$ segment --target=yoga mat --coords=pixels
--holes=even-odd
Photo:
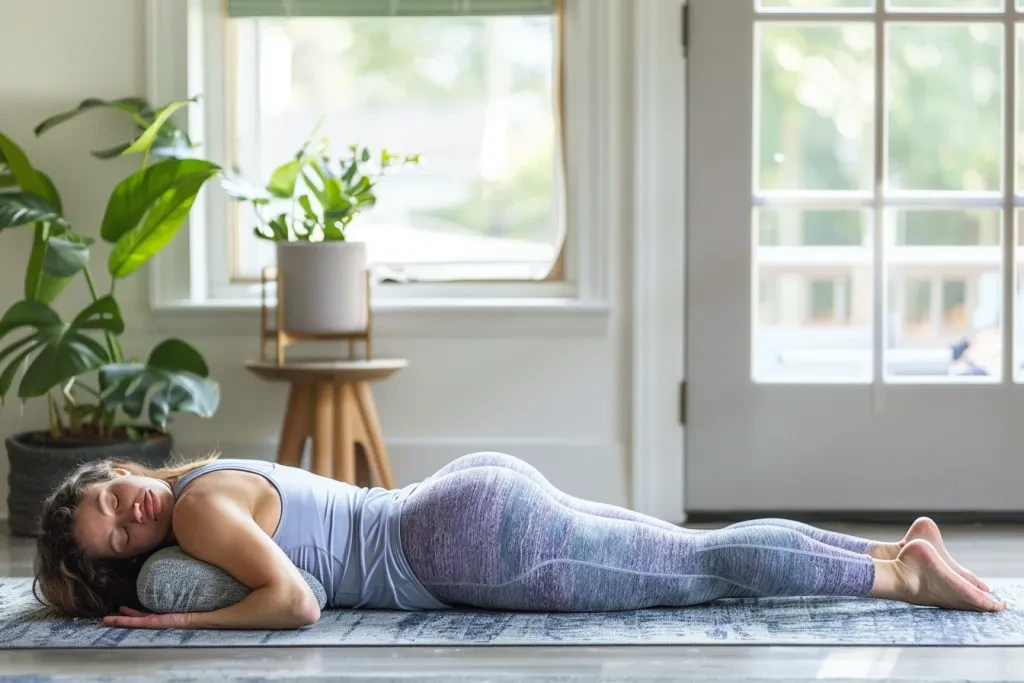
[[[584,646],[687,645],[925,646],[1024,647],[1024,579],[991,580],[994,594],[1009,602],[1008,610],[997,614],[982,614],[916,607],[888,601],[861,599],[806,598],[725,600],[690,608],[583,614],[471,611],[402,612],[355,610],[326,610],[317,624],[300,630],[269,631],[128,630],[104,627],[100,621],[58,618],[40,609],[31,592],[31,579],[0,578],[0,649],[72,648],[295,647],[410,646]]]

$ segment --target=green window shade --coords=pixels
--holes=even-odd
[[[399,17],[460,16],[510,16],[555,14],[559,0],[228,0],[227,9],[229,17]]]

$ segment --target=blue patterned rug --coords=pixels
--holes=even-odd
[[[166,631],[111,629],[96,621],[57,618],[40,609],[32,595],[30,579],[0,579],[0,649],[81,648],[437,646],[758,645],[863,646],[1024,646],[1024,578],[992,581],[994,592],[1009,603],[1009,608],[1000,614],[978,614],[915,607],[887,601],[814,598],[728,600],[686,609],[661,609],[612,613],[579,614],[464,611],[411,612],[328,610],[315,626],[295,631]]]

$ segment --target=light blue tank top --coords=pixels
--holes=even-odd
[[[315,475],[305,470],[262,461],[229,459],[216,461],[184,475],[174,486],[175,500],[192,480],[209,472],[227,469],[261,474],[277,489],[281,500],[281,518],[272,539],[295,565],[318,579],[324,586],[330,607],[413,610],[447,608],[429,594],[412,572],[401,548],[400,517],[404,502],[417,485],[395,490],[361,488]]]

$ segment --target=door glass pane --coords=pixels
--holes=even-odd
[[[1024,209],[1017,209],[1015,213],[1016,257],[1016,283],[1015,302],[1016,312],[1014,337],[1015,341],[1015,351],[1014,362],[1016,369],[1016,382],[1024,382],[1024,231],[1022,231],[1022,221],[1024,221]]]
[[[873,78],[874,28],[865,24],[813,25],[763,24],[758,27],[758,57],[757,80],[758,122],[757,187],[762,190],[857,190],[871,188],[873,169]]]
[[[888,291],[888,308],[886,316],[886,375],[891,378],[922,376],[971,376],[998,379],[1001,375],[1001,335],[1002,297],[1001,260],[1001,210],[916,210],[888,211],[886,256]]]
[[[1024,99],[1024,94],[1021,89],[1024,85],[1024,79],[1022,75],[1024,71],[1024,24],[1016,24],[1016,59],[1017,69],[1016,73],[1018,106],[1016,107],[1018,140],[1017,147],[1017,163],[1018,171],[1016,181],[1017,193],[1024,192],[1024,143],[1024,114],[1021,104]],[[1024,9],[1024,0],[1018,0],[1018,9]]]
[[[1002,116],[1002,27],[996,24],[897,24],[889,26],[888,53],[889,101],[888,187],[899,190],[997,191],[1001,188]]]
[[[870,382],[872,367],[872,282],[869,211],[853,210],[833,211],[771,208],[757,210],[754,217],[755,243],[754,379],[760,382],[820,381]]]
[[[888,0],[888,7],[893,10],[926,11],[959,11],[963,12],[979,10],[997,11],[1003,9],[1003,0]]]
[[[874,9],[874,0],[755,0],[755,5],[758,9],[775,10],[808,11]]]

